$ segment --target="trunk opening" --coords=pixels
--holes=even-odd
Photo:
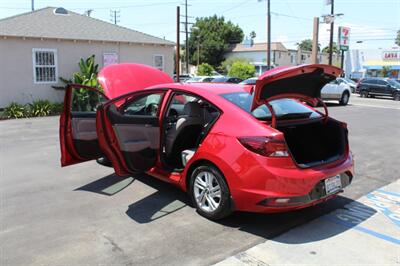
[[[293,158],[298,165],[303,168],[310,167],[333,162],[341,158],[346,153],[348,144],[347,133],[347,129],[342,126],[341,123],[332,119],[328,119],[327,122],[321,121],[306,124],[286,125],[278,126],[277,129],[283,133],[290,152]]]

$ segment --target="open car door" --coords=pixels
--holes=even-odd
[[[96,110],[103,102],[107,101],[107,97],[95,88],[79,85],[71,84],[67,86],[65,94],[63,111],[60,117],[60,123],[59,132],[61,152],[61,165],[66,166],[98,158],[103,156],[98,141],[96,129]]]
[[[99,107],[97,114],[97,131],[99,139],[99,143],[104,153],[111,162],[117,175],[122,176],[137,173],[146,172],[155,166],[160,146],[160,112],[161,106],[166,90],[153,89],[139,91],[124,95],[111,100]]]

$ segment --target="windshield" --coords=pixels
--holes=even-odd
[[[314,118],[321,117],[320,114],[305,106],[299,102],[293,99],[283,98],[285,99],[280,99],[269,102],[273,109],[277,119],[281,119],[308,118]],[[238,93],[221,94],[222,97],[228,100],[239,107],[247,112],[252,114],[256,118],[260,120],[271,120],[271,113],[266,105],[262,105],[258,107],[251,112],[251,106],[253,99],[253,95],[245,92],[236,92]]]
[[[388,79],[387,82],[392,86],[397,87],[395,88],[400,88],[400,83],[394,80],[392,80]]]
[[[247,79],[239,83],[240,84],[255,85],[256,83],[257,78],[250,78],[248,79]]]
[[[352,80],[348,78],[344,78],[345,81],[351,84],[356,85],[356,83]]]

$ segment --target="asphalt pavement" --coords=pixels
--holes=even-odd
[[[400,140],[400,103],[387,99],[362,99],[352,95],[349,106],[340,106],[335,103],[329,104],[329,113],[335,118],[348,123],[351,149],[355,155],[356,165],[356,176],[352,185],[339,197],[326,203],[307,209],[290,213],[269,215],[241,213],[219,222],[212,222],[200,217],[189,204],[186,195],[178,189],[146,175],[124,178],[115,177],[111,168],[102,167],[94,162],[88,162],[64,168],[59,165],[58,117],[53,117],[0,121],[0,265],[110,265],[210,265],[267,240],[271,240],[300,225],[305,225],[315,219],[344,206],[380,187],[396,181],[400,176],[398,169]],[[300,237],[297,241],[309,241]],[[335,235],[326,235],[327,240]]]

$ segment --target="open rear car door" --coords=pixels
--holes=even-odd
[[[107,101],[107,97],[102,93],[94,88],[81,85],[71,84],[67,86],[65,94],[63,111],[60,117],[60,127],[59,132],[60,136],[61,158],[61,165],[66,166],[102,157],[102,153],[98,141],[96,130],[96,110],[103,102]]]
[[[104,153],[111,162],[117,175],[121,176],[148,171],[155,166],[159,152],[160,130],[160,122],[159,118],[162,101],[165,94],[165,90],[142,90],[115,98],[100,106],[97,113],[97,132],[99,139],[99,143]]]

